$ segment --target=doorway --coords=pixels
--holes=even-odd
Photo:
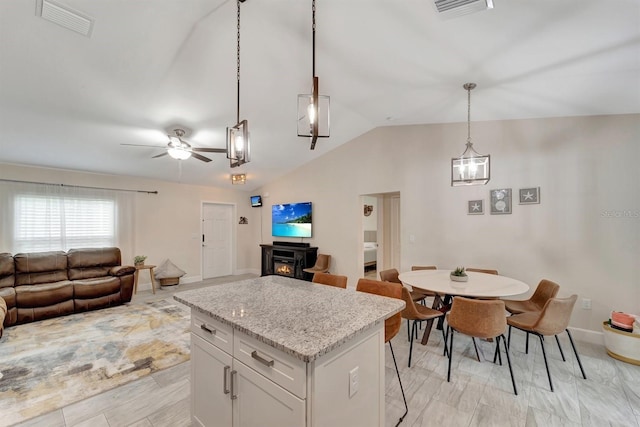
[[[391,268],[400,269],[401,260],[400,255],[401,241],[400,220],[401,216],[400,207],[400,192],[390,192],[361,195],[364,208],[362,226],[363,233],[362,237],[364,254],[364,262],[362,268],[364,273],[364,277],[379,280],[379,271]]]
[[[205,279],[231,275],[233,272],[233,220],[234,206],[229,204],[207,203],[203,203],[202,212],[202,278]]]

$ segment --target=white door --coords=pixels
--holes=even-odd
[[[234,382],[233,391],[237,397],[233,402],[233,427],[296,427],[305,426],[305,401],[294,395],[242,363],[234,359]]]
[[[203,238],[202,246],[203,266],[203,279],[232,275],[232,252],[233,220],[232,222],[233,209],[233,205],[204,203],[203,206],[203,224],[202,228]]]
[[[192,421],[194,426],[203,427],[217,426],[232,427],[232,403],[230,391],[230,373],[232,365],[232,357],[228,354],[192,333],[191,338],[191,405]]]

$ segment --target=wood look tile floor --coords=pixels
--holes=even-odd
[[[407,367],[409,347],[404,321],[402,329],[392,341],[409,407],[409,413],[401,425],[409,427],[440,426],[546,426],[640,426],[640,367],[609,358],[603,346],[580,342],[576,343],[588,380],[583,379],[566,335],[561,340],[567,361],[563,362],[554,339],[545,341],[555,392],[550,391],[538,338],[531,337],[529,354],[524,353],[524,333],[513,331],[510,353],[519,396],[514,396],[505,357],[502,366],[494,364],[490,360],[476,361],[471,338],[457,334],[455,338],[451,382],[446,382],[447,360],[443,355],[442,335],[434,329],[427,347],[415,342],[411,369]],[[190,361],[22,423],[18,426],[63,427],[67,426],[98,427],[133,426],[138,427],[161,426],[190,426]],[[400,389],[388,344],[386,350],[386,426],[394,426],[404,410]],[[198,283],[163,288],[154,295],[148,290],[134,296],[133,303],[167,298],[180,291],[253,277],[245,275],[217,279]],[[481,352],[488,360],[493,358],[494,343],[479,341]]]

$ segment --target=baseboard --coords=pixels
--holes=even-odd
[[[251,274],[259,275],[261,274],[261,270],[259,269],[247,268],[245,269],[237,269],[234,274],[234,275]]]
[[[604,346],[604,333],[580,328],[569,327],[569,329],[574,339],[578,341],[587,342],[593,344]]]
[[[196,276],[184,277],[180,278],[180,283],[182,284],[193,283],[202,281],[202,276],[198,276],[200,275]]]

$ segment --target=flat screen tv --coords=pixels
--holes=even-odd
[[[261,207],[262,205],[262,200],[260,195],[250,196],[251,207]]]
[[[280,204],[272,206],[272,236],[277,237],[312,237],[312,202],[305,202],[303,203]]]

